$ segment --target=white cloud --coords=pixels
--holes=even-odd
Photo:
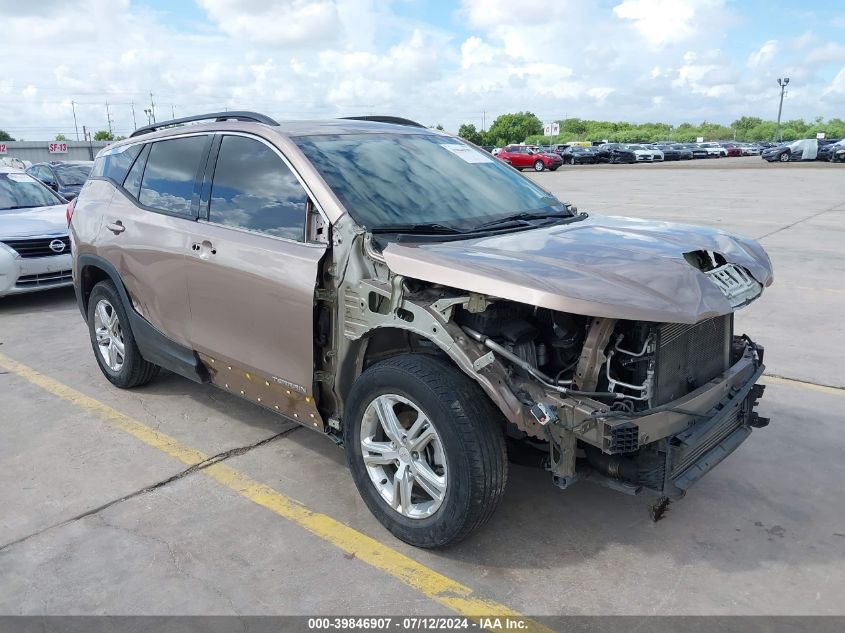
[[[747,64],[749,68],[756,68],[767,65],[772,61],[778,46],[778,40],[768,40],[756,51],[749,55]]]
[[[837,74],[824,92],[824,95],[845,95],[845,67],[843,67]]]
[[[72,99],[79,124],[94,130],[106,127],[106,100],[118,134],[132,132],[132,103],[138,125],[144,122],[152,90],[158,118],[227,108],[254,109],[282,119],[380,113],[405,116],[455,130],[462,121],[480,125],[483,111],[489,124],[498,113],[529,109],[545,120],[569,116],[623,120],[730,120],[744,114],[771,117],[771,103],[776,103],[776,76],[790,75],[789,116],[838,116],[843,106],[842,73],[830,79],[845,63],[845,45],[822,38],[823,25],[804,24],[804,36],[772,30],[769,41],[751,41],[747,30],[733,29],[745,5],[715,0],[615,0],[611,3],[560,0],[514,6],[512,0],[462,0],[445,27],[394,13],[395,5],[379,0],[198,0],[201,18],[187,28],[167,9],[153,10],[130,0],[49,0],[49,11],[31,11],[27,5],[0,2],[0,21],[5,27],[0,51],[16,63],[6,65],[0,83],[3,126],[15,136],[52,138],[57,132],[73,133]],[[430,4],[417,1],[415,15]]]
[[[698,33],[711,27],[713,21],[725,23],[728,19],[728,13],[724,8],[724,2],[720,0],[623,0],[613,8],[614,15],[621,20],[630,22],[652,48],[660,48],[668,44],[684,42]]]
[[[309,1],[305,0],[288,0],[284,2],[268,2],[261,0],[254,0],[246,2],[242,0],[198,0],[198,4],[207,11],[210,18],[226,33],[236,38],[273,47],[277,46],[296,45],[332,42],[341,36],[342,28],[336,3],[330,0]]]

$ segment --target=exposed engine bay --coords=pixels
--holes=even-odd
[[[546,468],[561,489],[585,478],[633,495],[647,488],[668,496],[678,496],[747,438],[752,429],[768,423],[753,410],[764,389],[755,383],[763,372],[763,348],[744,335],[735,335],[733,311],[757,298],[772,277],[760,258],[745,267],[708,248],[683,252],[672,262],[681,271],[665,281],[680,284],[700,301],[697,307],[690,307],[685,296],[666,298],[662,309],[634,305],[612,310],[617,314],[677,316],[678,322],[590,315],[554,308],[559,304],[582,306],[583,302],[560,295],[538,294],[541,282],[533,281],[522,301],[396,274],[365,234],[355,233],[340,247],[347,250],[359,239],[364,257],[351,256],[336,287],[341,338],[333,346],[328,322],[319,376],[333,376],[333,393],[324,392],[320,402],[336,404],[323,412],[331,429],[341,428],[343,392],[370,365],[400,352],[443,354],[474,379],[502,412],[512,459]],[[403,248],[396,265],[418,265],[424,249]],[[453,252],[451,243],[431,251],[432,263]],[[505,271],[495,256],[497,270]],[[610,311],[597,306],[597,314]],[[331,285],[325,295],[333,298]]]
[[[520,434],[511,433],[511,438],[549,455],[537,456],[545,468],[564,473],[555,479],[563,488],[582,476],[598,477],[617,488],[632,492],[643,486],[665,493],[684,491],[667,489],[666,479],[669,445],[665,442],[648,443],[635,422],[614,424],[604,429],[599,446],[580,437],[574,446],[575,465],[563,466],[562,454],[574,447],[564,446],[566,439],[552,432],[561,417],[561,407],[543,401],[545,389],[551,389],[571,398],[583,397],[601,403],[591,418],[622,419],[628,415],[636,420],[686,396],[722,375],[752,347],[758,363],[762,360],[762,348],[733,333],[733,314],[711,318],[693,325],[595,319],[507,302],[493,302],[482,312],[456,311],[455,320],[469,336],[506,360],[511,389],[548,432],[546,447]],[[699,456],[741,425],[744,416],[752,426],[764,426],[766,421],[750,411],[763,389],[757,386],[743,410],[709,433],[709,445],[697,447],[693,457]],[[693,460],[688,454],[682,463],[674,465],[671,474],[676,475]],[[517,447],[515,452],[525,458],[527,452]]]

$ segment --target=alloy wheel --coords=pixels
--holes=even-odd
[[[442,441],[434,425],[425,413],[411,400],[395,394],[384,394],[373,399],[365,410],[361,425],[360,440],[364,464],[370,480],[384,501],[403,516],[414,519],[421,519],[433,515],[441,506],[445,498],[448,485],[448,477],[446,459]]]
[[[103,361],[109,369],[115,372],[119,372],[123,366],[125,358],[125,346],[122,328],[116,311],[113,305],[106,299],[101,299],[96,305],[94,313],[94,327],[98,350]]]

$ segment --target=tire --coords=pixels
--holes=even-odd
[[[571,157],[570,160],[570,165],[576,165],[576,159],[573,157]]]
[[[88,319],[89,334],[95,357],[102,372],[109,381],[117,387],[128,389],[146,384],[158,374],[159,370],[158,366],[145,360],[140,353],[131,330],[127,313],[119,294],[111,281],[102,281],[94,286],[88,301]],[[123,348],[122,355],[120,351],[121,343]]]
[[[777,159],[781,162],[789,162],[790,158],[790,157],[789,153],[783,152]]]
[[[544,171],[545,167],[545,165],[542,160],[538,160],[533,163],[533,167],[536,172],[540,172]]]
[[[374,364],[357,379],[347,401],[343,430],[348,465],[359,493],[374,516],[396,537],[414,546],[425,548],[442,547],[459,541],[487,522],[500,502],[507,478],[507,461],[502,416],[478,385],[447,361],[424,354],[406,354]],[[418,483],[429,478],[411,477],[410,500],[417,500],[401,510],[403,495],[394,487],[400,472],[420,473],[420,455],[426,461],[430,474],[436,474],[443,490],[439,502]],[[428,420],[434,435],[422,451],[415,453],[409,440],[421,411]],[[381,418],[390,416],[400,427],[394,427],[403,438],[394,458]],[[370,446],[384,447],[384,451],[368,449],[368,458],[378,461],[365,466],[361,435]],[[422,434],[432,435],[424,425]],[[397,496],[397,508],[391,505]],[[435,463],[439,454],[440,465]]]

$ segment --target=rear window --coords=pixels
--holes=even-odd
[[[195,181],[201,161],[206,155],[207,136],[203,135],[159,141],[152,144],[143,174],[140,190],[139,201],[144,205],[170,213],[188,216],[192,214],[191,207],[195,186]]]
[[[86,171],[90,170],[90,177],[106,178],[113,181],[116,185],[122,183],[135,159],[141,151],[142,145],[139,144],[130,146],[121,146],[113,149],[107,154],[102,154],[98,156],[94,163],[93,169],[85,165]],[[71,178],[73,174],[69,172],[67,177]],[[64,180],[64,176],[60,174],[60,179]],[[79,184],[85,181],[84,176]],[[77,175],[81,175],[81,170]]]
[[[83,185],[91,173],[92,167],[92,163],[85,163],[81,164],[57,164],[52,167],[60,183],[65,186],[70,186]]]

